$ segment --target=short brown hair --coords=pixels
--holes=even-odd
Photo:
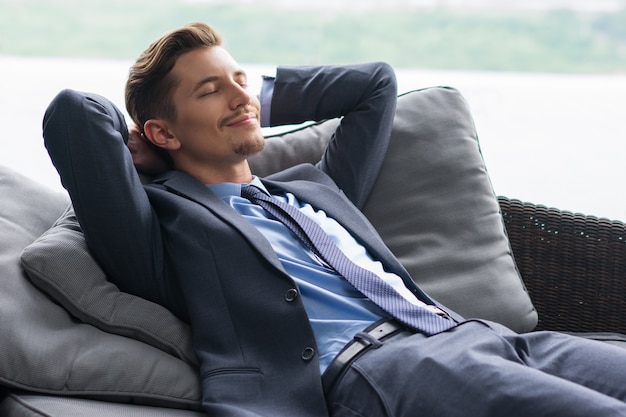
[[[212,46],[221,45],[221,38],[217,31],[207,24],[199,22],[193,22],[166,34],[151,44],[139,57],[130,69],[125,91],[125,99],[127,111],[137,126],[143,131],[143,126],[148,119],[163,117],[174,121],[176,117],[176,111],[171,98],[171,92],[178,82],[170,73],[178,57],[185,53],[198,48]]]

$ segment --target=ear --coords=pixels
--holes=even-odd
[[[163,149],[170,150],[175,150],[180,147],[180,143],[177,138],[169,128],[167,122],[162,119],[150,119],[144,123],[144,134],[148,140],[156,146]]]

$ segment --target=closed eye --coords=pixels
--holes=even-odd
[[[247,89],[248,87],[247,79],[247,75],[246,73],[242,71],[238,71],[235,75],[234,79],[242,88]]]

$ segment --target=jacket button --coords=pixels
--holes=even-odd
[[[306,361],[310,361],[315,355],[315,351],[312,347],[308,347],[304,349],[301,355],[301,358]]]
[[[288,302],[293,302],[298,296],[298,291],[294,288],[290,288],[285,294],[285,300]]]

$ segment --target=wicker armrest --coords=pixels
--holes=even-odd
[[[626,333],[626,225],[622,222],[581,215],[503,197],[499,198],[505,224],[518,267],[539,315],[539,329],[586,332],[596,332],[601,331]]]

